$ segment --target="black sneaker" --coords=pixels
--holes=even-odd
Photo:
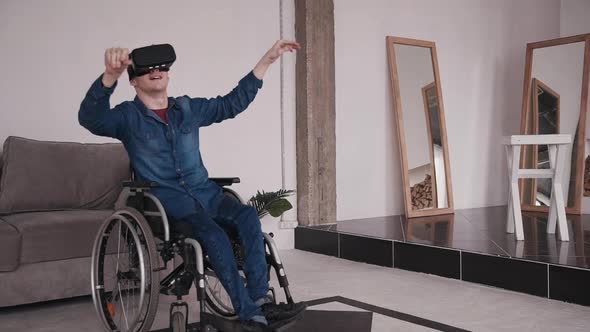
[[[303,302],[288,304],[282,302],[278,304],[270,303],[264,304],[261,308],[264,315],[271,325],[276,325],[272,323],[286,323],[298,318],[301,313],[307,308],[307,304]]]
[[[262,323],[250,320],[246,320],[248,321],[239,321],[240,331],[249,332],[272,332],[273,330],[268,326]]]

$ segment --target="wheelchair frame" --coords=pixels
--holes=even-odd
[[[122,185],[131,189],[125,198],[126,208],[115,211],[101,226],[93,245],[91,274],[92,294],[95,310],[108,331],[123,331],[112,327],[114,323],[109,321],[108,313],[112,318],[111,307],[105,301],[107,297],[112,297],[115,290],[109,296],[105,295],[105,285],[104,276],[99,275],[104,267],[104,258],[108,255],[106,247],[114,221],[118,220],[125,224],[131,232],[132,239],[137,245],[137,258],[130,249],[131,260],[139,258],[140,306],[139,315],[144,309],[146,278],[146,273],[150,273],[150,295],[144,318],[137,331],[135,320],[127,330],[140,332],[149,331],[155,317],[160,294],[177,296],[177,301],[170,305],[170,327],[172,331],[185,331],[188,323],[188,305],[181,297],[188,295],[193,282],[197,289],[197,297],[200,307],[200,331],[215,331],[204,319],[208,307],[215,315],[230,319],[237,319],[237,315],[231,315],[220,310],[211,300],[212,295],[208,293],[207,273],[215,275],[209,264],[201,246],[198,241],[173,230],[161,202],[152,194],[148,192],[156,183],[125,181]],[[268,277],[270,281],[270,269],[274,268],[280,287],[284,290],[287,303],[294,302],[289,290],[289,283],[272,234],[263,233],[265,244],[267,249],[266,257],[268,268]],[[224,194],[232,196],[243,203],[241,197],[234,191],[226,187],[234,183],[239,183],[239,178],[210,178],[223,188]],[[167,263],[177,255],[184,260],[160,281],[160,271],[167,269]],[[154,218],[159,218],[164,233],[154,234]],[[128,272],[117,271],[117,283],[121,297],[119,274],[130,273],[131,267]],[[140,245],[143,235],[147,252],[143,252]],[[174,310],[179,307],[184,307],[186,315],[179,312]],[[147,255],[151,271],[145,271]],[[270,286],[274,301],[276,296],[274,289]],[[150,249],[150,240],[156,249]],[[156,239],[163,241],[156,245]],[[156,257],[151,257],[155,250]],[[153,288],[158,286],[157,293]],[[135,225],[128,218],[133,219]],[[165,266],[160,266],[162,261]]]

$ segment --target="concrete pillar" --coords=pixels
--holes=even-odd
[[[296,73],[296,114],[298,218],[299,223],[303,225],[314,225],[336,223],[336,175],[335,98],[334,21],[334,0],[295,0],[295,21],[296,39],[302,44],[302,49],[297,52]]]

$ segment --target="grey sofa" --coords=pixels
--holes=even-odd
[[[122,190],[122,181],[130,179],[130,167],[127,155],[122,145],[114,143],[100,144],[87,144],[37,141],[18,137],[8,137],[4,143],[2,155],[0,186],[0,307],[86,295],[90,294],[90,259],[94,238],[100,223],[110,215]]]

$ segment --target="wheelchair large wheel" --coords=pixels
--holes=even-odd
[[[206,281],[205,283],[206,301],[207,305],[214,314],[221,316],[227,319],[234,320],[238,318],[238,316],[235,311],[231,302],[231,299],[215,273],[215,272],[210,269],[206,269],[205,274]]]
[[[136,209],[126,208],[116,212],[102,223],[94,244],[92,256],[92,292],[95,309],[105,327],[109,331],[141,332],[149,331],[155,317],[158,303],[159,291],[159,274],[157,270],[160,264],[152,232],[146,220]]]

